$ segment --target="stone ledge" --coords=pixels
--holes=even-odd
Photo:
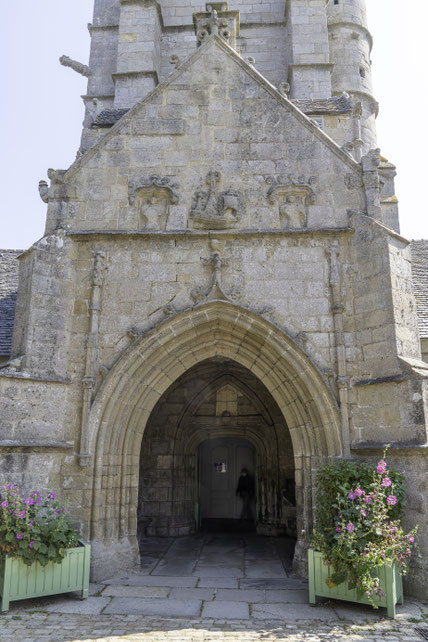
[[[163,237],[167,238],[184,237],[196,238],[215,237],[235,237],[258,236],[262,235],[269,236],[275,236],[324,235],[328,236],[334,234],[342,235],[344,234],[348,235],[353,234],[355,230],[350,227],[343,227],[341,228],[330,228],[286,229],[247,229],[239,230],[235,229],[231,230],[182,230],[159,231],[119,230],[82,230],[68,231],[67,236],[84,239],[85,238],[97,236],[116,237],[155,238]]]
[[[68,450],[73,448],[73,443],[69,442],[56,441],[46,442],[39,441],[35,440],[26,441],[12,440],[0,440],[0,449],[40,449],[44,450],[57,449],[66,449]]]
[[[32,381],[44,383],[49,383],[62,384],[67,385],[72,383],[71,379],[66,379],[46,377],[41,376],[34,374],[15,372],[16,373],[0,372],[0,377],[4,378],[24,380],[25,381]]]
[[[399,455],[410,456],[417,455],[428,456],[428,444],[410,444],[400,443],[387,444],[379,442],[359,442],[357,443],[351,444],[351,451],[363,454],[370,454],[374,455],[381,454],[388,448],[388,455],[391,456]]]

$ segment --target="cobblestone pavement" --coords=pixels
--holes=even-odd
[[[290,549],[287,540],[236,535],[228,536],[204,535],[178,539],[146,540],[142,558],[142,568],[135,572],[91,585],[90,597],[82,601],[77,593],[11,603],[9,612],[0,616],[0,642],[40,642],[133,641],[156,642],[161,640],[192,641],[210,640],[239,641],[286,640],[293,642],[302,640],[321,641],[422,641],[415,628],[428,629],[428,606],[408,599],[403,606],[397,607],[398,617],[393,621],[386,618],[386,609],[374,610],[367,606],[338,602],[321,601],[316,607],[308,606],[307,582],[290,576]]]

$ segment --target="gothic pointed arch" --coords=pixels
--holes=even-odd
[[[339,408],[322,374],[302,349],[282,330],[258,315],[232,303],[223,301],[211,301],[170,318],[135,340],[113,367],[104,381],[93,403],[90,416],[88,441],[94,460],[92,538],[97,541],[128,539],[132,542],[135,536],[140,448],[146,424],[155,405],[168,388],[191,367],[207,359],[218,358],[230,359],[246,368],[263,383],[277,404],[289,428],[295,457],[300,471],[310,457],[322,458],[342,455]]]

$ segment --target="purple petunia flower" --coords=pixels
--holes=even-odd
[[[351,499],[355,499],[356,497],[355,493],[351,491],[348,495],[348,498]]]
[[[359,497],[365,494],[365,493],[362,489],[358,488],[357,487],[354,491],[355,495]]]
[[[354,531],[354,524],[352,523],[348,523],[346,527],[346,528],[350,533]]]
[[[19,511],[17,514],[18,518],[23,519],[25,518],[26,514],[26,512],[24,511]]]
[[[32,549],[34,545],[35,542],[34,541],[30,541],[29,544],[29,548]]]
[[[23,533],[17,533],[16,536],[16,538],[20,540],[23,539],[24,536]]]
[[[391,486],[392,482],[390,478],[386,477],[382,480],[381,486],[383,487],[387,487]]]
[[[6,500],[1,503],[2,508],[7,508],[9,505],[8,500],[7,502]]]
[[[51,492],[50,494],[49,492],[48,498],[51,499],[55,499],[56,496],[55,493]]]
[[[387,497],[387,503],[391,505],[395,505],[397,502],[397,498],[394,496],[391,495]]]

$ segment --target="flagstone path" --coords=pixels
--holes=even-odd
[[[11,603],[9,613],[0,616],[0,641],[71,642],[94,640],[101,642],[174,640],[178,641],[221,640],[233,641],[264,640],[361,641],[423,641],[416,629],[428,630],[428,605],[406,600],[404,606],[397,608],[399,617],[394,621],[387,619],[385,609],[374,610],[369,607],[341,602],[321,601],[315,608],[308,605],[307,581],[291,577],[290,561],[292,549],[290,540],[235,533],[226,535],[210,534],[174,539],[145,539],[141,570],[91,585],[90,598],[82,601],[74,594]]]

